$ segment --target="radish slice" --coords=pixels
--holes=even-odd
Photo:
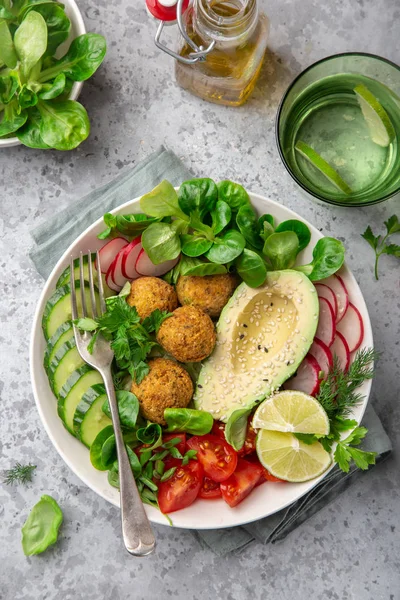
[[[335,335],[336,330],[335,321],[335,315],[333,309],[331,305],[326,298],[319,298],[319,318],[318,325],[315,337],[322,341],[325,345],[329,347],[333,343]]]
[[[142,249],[137,259],[135,267],[137,272],[142,276],[151,276],[155,277],[163,275],[172,269],[176,265],[179,260],[179,256],[175,259],[163,262],[163,263],[156,265],[153,264],[144,249]]]
[[[321,370],[320,366],[316,360],[311,354],[307,354],[297,370],[295,376],[288,380],[283,387],[286,389],[301,391],[310,395],[315,395],[318,393],[320,385],[319,374]]]
[[[100,264],[102,273],[107,274],[108,270],[110,266],[121,249],[128,245],[128,242],[123,237],[119,237],[111,240],[104,246],[99,250]],[[96,266],[97,269],[97,263]]]
[[[344,337],[348,345],[350,352],[353,352],[359,348],[364,336],[364,327],[361,315],[357,308],[351,303],[349,303],[348,308],[344,317],[338,326],[338,330]]]
[[[108,287],[112,290],[118,293],[121,289],[121,287],[115,284],[112,278],[113,263],[112,263],[109,268],[106,275],[106,283]]]
[[[137,237],[129,245],[124,248],[123,253],[121,269],[122,269],[122,275],[128,280],[135,279],[139,277],[139,273],[137,272],[135,267],[137,259],[139,254],[142,249],[141,240],[141,236]]]
[[[317,291],[318,297],[327,299],[331,305],[333,309],[335,314],[335,319],[338,312],[338,306],[336,296],[332,289],[327,285],[319,283],[315,283],[315,287]]]
[[[323,342],[317,338],[315,338],[309,352],[316,360],[320,366],[320,370],[324,372],[324,378],[325,380],[333,364],[333,359],[331,351],[327,345]]]
[[[334,293],[336,297],[337,301],[337,306],[336,323],[338,323],[343,317],[346,312],[348,307],[349,301],[348,293],[345,285],[341,277],[337,275],[332,276],[319,282],[329,287]]]
[[[347,371],[350,363],[350,354],[349,347],[345,338],[338,330],[336,333],[335,339],[331,347],[332,354],[336,355],[339,360],[340,368],[345,372]]]
[[[111,266],[111,277],[115,285],[121,288],[126,284],[127,278],[124,277],[122,273],[122,261],[124,250],[124,248],[122,248],[115,258]]]

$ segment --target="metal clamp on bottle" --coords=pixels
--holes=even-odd
[[[146,0],[146,7],[151,16],[160,21],[155,37],[155,43],[157,47],[171,56],[180,62],[186,64],[192,64],[206,59],[207,54],[211,52],[215,45],[215,41],[212,41],[207,48],[197,45],[189,36],[186,31],[183,20],[183,16],[189,5],[189,0]],[[172,25],[177,23],[180,32],[184,39],[193,50],[188,57],[184,57],[175,52],[163,44],[160,40],[163,29],[165,25]]]

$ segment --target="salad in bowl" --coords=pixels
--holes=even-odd
[[[361,468],[368,468],[375,456],[356,447],[367,432],[359,424],[367,401],[373,370],[372,336],[367,310],[356,282],[344,264],[345,249],[341,241],[324,236],[281,205],[250,194],[238,183],[203,178],[186,181],[177,190],[165,180],[142,198],[105,215],[73,244],[51,275],[38,308],[31,350],[35,356],[41,348],[44,358],[42,373],[33,365],[34,388],[42,418],[58,450],[80,477],[106,498],[117,504],[119,481],[114,434],[107,397],[100,375],[83,361],[76,348],[71,318],[71,278],[89,294],[87,282],[89,260],[106,293],[106,311],[98,318],[87,317],[74,322],[79,329],[92,332],[92,347],[100,334],[110,341],[114,352],[113,374],[124,438],[133,471],[143,502],[149,505],[149,519],[164,524],[169,513],[177,527],[223,527],[255,520],[285,507],[312,488],[334,464],[347,471],[352,460]],[[57,400],[57,410],[39,399],[38,387],[44,385],[44,373]],[[99,250],[99,262],[95,254],[86,256],[85,269],[80,273],[78,252],[90,247]],[[66,264],[72,253],[76,258],[74,272]],[[45,339],[37,339],[40,322]]]

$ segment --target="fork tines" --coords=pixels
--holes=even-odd
[[[83,317],[88,317],[88,312],[87,301],[85,293],[85,287],[89,287],[91,306],[91,315],[94,319],[98,317],[98,307],[96,301],[95,287],[93,269],[92,252],[88,251],[86,256],[88,268],[88,283],[84,278],[84,254],[80,251],[79,260],[79,267],[80,297]],[[74,269],[74,260],[71,255],[70,268],[70,280],[71,296],[72,316],[73,320],[79,319]],[[96,267],[98,275],[97,279],[98,283],[98,290],[100,305],[100,311],[102,315],[106,309],[101,271],[99,251],[96,251]]]

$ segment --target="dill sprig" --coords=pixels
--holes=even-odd
[[[374,370],[371,364],[378,358],[379,354],[373,349],[367,348],[358,351],[354,359],[347,372],[343,372],[337,356],[334,356],[333,362],[333,366],[325,380],[321,382],[320,390],[317,396],[317,399],[325,410],[330,420],[340,417],[344,419],[351,413],[353,408],[362,402],[363,398],[362,394],[356,391],[363,382],[372,379]]]
[[[28,465],[23,465],[17,462],[14,467],[10,469],[5,472],[5,476],[4,483],[8,485],[12,485],[20,483],[25,484],[32,481],[33,471],[38,467],[29,463]]]

